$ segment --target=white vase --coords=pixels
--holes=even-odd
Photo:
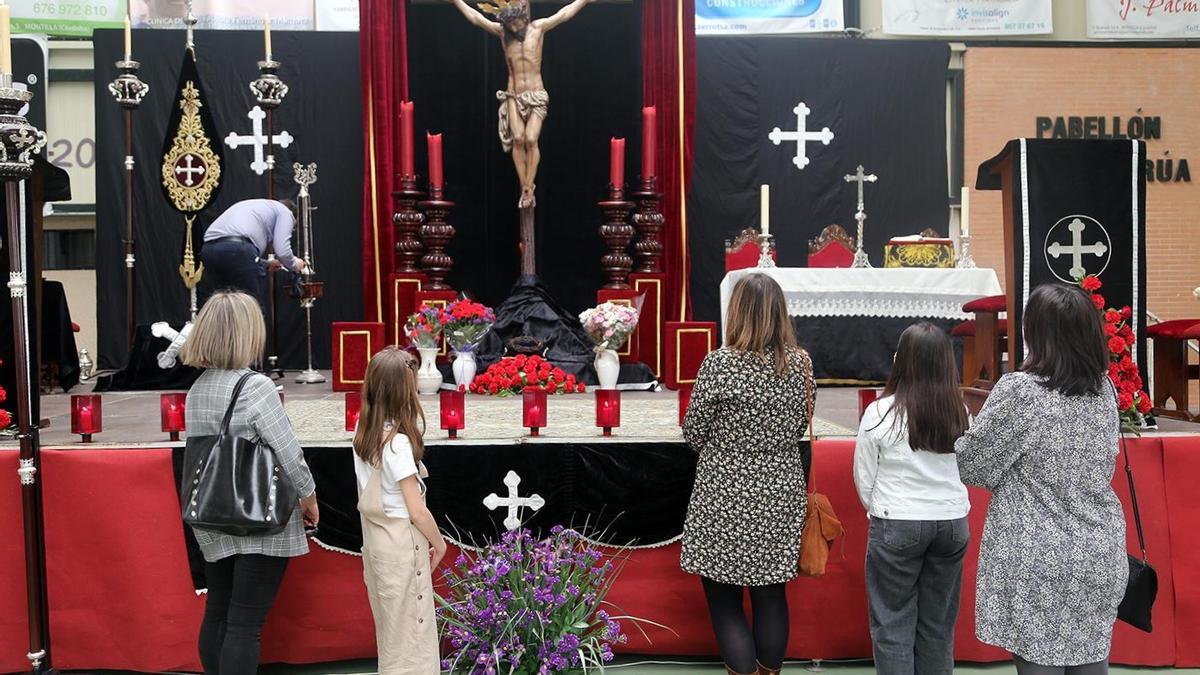
[[[464,351],[462,352],[455,352],[456,356],[452,365],[452,370],[456,385],[469,387],[475,377],[477,370],[476,358],[473,351]]]
[[[611,349],[598,350],[594,363],[594,367],[596,371],[599,382],[599,388],[604,389],[616,389],[618,379],[620,370],[620,362],[618,354],[615,350]]]
[[[421,359],[420,367],[417,373],[417,384],[418,392],[425,395],[437,393],[442,383],[443,378],[437,367],[436,361],[439,349],[435,347],[423,347],[418,349]]]

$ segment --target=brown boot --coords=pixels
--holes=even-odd
[[[771,669],[764,666],[760,663],[757,663],[757,675],[779,675],[782,669]]]

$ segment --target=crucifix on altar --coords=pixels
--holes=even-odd
[[[877,176],[873,174],[866,174],[863,166],[859,164],[854,174],[848,174],[844,176],[844,181],[857,183],[857,207],[855,217],[857,225],[856,250],[851,267],[856,268],[871,268],[869,258],[863,247],[864,225],[866,218],[864,196],[864,187],[866,182],[877,182]]]

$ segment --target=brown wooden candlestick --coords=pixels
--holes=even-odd
[[[396,204],[396,213],[392,216],[395,229],[395,272],[401,274],[416,274],[421,272],[420,268],[423,246],[418,236],[421,227],[425,220],[424,214],[417,208],[417,204],[425,197],[425,193],[418,189],[416,176],[400,176],[398,181],[399,189],[393,193]]]
[[[443,189],[438,187],[430,187],[430,199],[418,203],[424,214],[424,221],[420,228],[420,235],[425,251],[421,259],[421,270],[429,279],[422,290],[452,290],[447,281],[447,277],[453,266],[453,260],[444,250],[455,234],[455,228],[446,222],[446,217],[455,203],[443,199]]]
[[[633,248],[638,259],[636,272],[640,274],[654,274],[663,272],[662,266],[663,246],[658,239],[658,234],[664,223],[665,218],[660,208],[661,194],[656,189],[656,179],[652,177],[641,181],[640,190],[630,195],[637,201],[638,211],[631,217],[637,231],[638,239]]]
[[[626,290],[632,288],[628,282],[633,266],[633,261],[627,250],[635,231],[633,226],[628,221],[629,213],[633,210],[634,204],[625,200],[622,186],[609,185],[609,200],[601,201],[598,205],[605,214],[606,222],[598,229],[609,250],[601,259],[602,267],[609,280],[602,288],[616,290]]]

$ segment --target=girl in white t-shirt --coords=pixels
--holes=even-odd
[[[946,332],[928,323],[918,323],[906,329],[900,338],[894,364],[882,396],[865,410],[860,426],[854,457],[854,480],[860,498],[870,517],[866,566],[869,619],[877,672],[898,675],[951,675],[953,668],[953,640],[960,595],[963,559],[968,543],[968,494],[959,476],[954,444],[967,428],[968,416],[961,396],[953,350]]]
[[[360,419],[353,443],[363,537],[364,575],[375,623],[380,674],[385,675],[429,675],[441,672],[431,573],[446,553],[446,544],[424,499],[423,435],[425,420],[416,389],[416,360],[408,353],[393,346],[373,356],[368,366],[363,387]]]

